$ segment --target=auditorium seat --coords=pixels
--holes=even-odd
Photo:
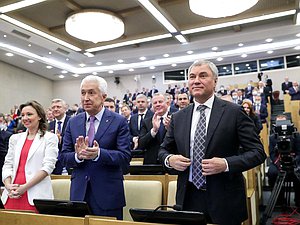
[[[176,204],[176,195],[177,185],[177,181],[170,181],[168,187],[167,203],[167,205],[172,206]]]
[[[124,180],[124,186],[126,202],[126,206],[123,209],[123,220],[132,221],[129,211],[130,208],[153,209],[162,204],[162,183],[158,181],[148,180]]]
[[[70,187],[71,183],[70,179],[53,179],[52,181],[51,179],[53,191],[54,197],[54,199],[61,200],[69,200],[70,198]]]

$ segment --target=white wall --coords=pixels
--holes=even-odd
[[[156,80],[155,87],[160,91],[165,92],[167,85],[163,85],[163,78],[162,73],[154,73],[152,74],[140,75],[138,80],[135,82],[135,75],[121,76],[120,79],[120,84],[116,85],[114,82],[114,77],[104,77],[108,83],[108,96],[110,97],[117,96],[117,98],[122,99],[125,92],[128,88],[132,93],[137,87],[140,91],[142,87],[151,88],[154,84],[152,81],[152,75],[156,75]],[[59,97],[65,99],[70,105],[76,103],[80,103],[80,93],[79,88],[80,84],[80,80],[75,81],[54,81],[54,97]],[[300,68],[298,67],[293,68],[271,71],[264,72],[264,75],[268,75],[268,76],[273,82],[273,90],[281,90],[281,84],[283,81],[285,76],[289,77],[291,81],[295,80],[300,81]],[[226,86],[228,85],[241,84],[247,84],[248,81],[251,80],[255,82],[258,81],[257,73],[250,73],[252,74],[247,74],[231,76],[219,77],[217,88],[222,84]]]
[[[52,81],[32,73],[26,71],[0,61],[0,112],[9,113],[11,108],[16,104],[19,105],[26,102],[30,100],[35,100],[41,103],[45,107],[49,106],[50,102],[52,98],[52,87],[53,83]]]

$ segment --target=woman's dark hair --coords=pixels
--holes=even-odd
[[[38,127],[41,133],[41,136],[45,136],[44,135],[47,130],[48,124],[46,118],[46,114],[44,109],[42,105],[36,101],[34,100],[32,100],[20,105],[19,109],[20,109],[21,112],[23,108],[27,106],[31,106],[32,107],[36,110],[38,115],[41,119],[39,121],[39,127]]]

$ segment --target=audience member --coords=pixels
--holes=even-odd
[[[0,113],[0,178],[1,178],[0,182],[0,186],[3,186],[2,179],[2,168],[4,164],[4,160],[8,150],[8,147],[9,139],[12,134],[11,132],[7,131],[7,123],[5,119],[5,115],[2,113]]]
[[[244,109],[247,114],[252,120],[255,126],[255,130],[258,135],[259,135],[261,130],[263,129],[262,124],[259,117],[256,114],[253,108],[252,103],[250,100],[246,99],[245,99],[242,104],[243,109]]]
[[[65,133],[61,157],[64,165],[74,169],[72,174],[70,196],[70,200],[75,201],[86,201],[94,215],[115,217],[118,219],[123,219],[123,208],[125,205],[125,199],[123,181],[123,173],[128,170],[131,158],[129,134],[129,129],[126,119],[122,116],[109,110],[103,106],[104,100],[107,96],[107,83],[103,78],[93,75],[89,75],[83,79],[80,86],[81,96],[81,103],[86,112],[71,118],[68,123]]]
[[[56,163],[55,168],[52,173],[56,175],[61,175],[64,167],[61,162],[60,157],[61,152],[63,143],[63,138],[67,124],[69,120],[71,117],[67,115],[66,114],[66,110],[67,110],[65,101],[61,99],[53,99],[51,103],[51,107],[52,113],[55,119],[49,123],[49,127],[48,130],[57,135],[59,141],[58,148],[59,148],[58,159]],[[69,172],[70,174],[70,168],[69,170],[68,168]]]
[[[137,113],[132,115],[131,119],[129,124],[131,137],[132,147],[134,150],[138,148],[138,141],[142,125],[143,120],[144,120],[153,116],[153,112],[152,111],[148,109],[148,103],[147,98],[145,95],[141,94],[139,94],[136,99],[136,104],[138,112]]]
[[[50,175],[54,168],[58,153],[58,139],[56,135],[47,131],[47,127],[46,114],[42,106],[37,101],[30,101],[20,106],[22,124],[27,128],[27,132],[15,134],[10,137],[8,153],[7,153],[2,171],[2,177],[5,188],[2,197],[2,201],[5,205],[5,209],[26,210],[36,211],[34,206],[33,199],[53,199],[53,193]]]
[[[284,81],[281,85],[281,89],[283,92],[283,94],[288,94],[289,92],[289,87],[290,89],[293,85],[291,81],[288,80],[290,79],[286,76],[284,79]]]
[[[168,115],[168,107],[167,103],[166,94],[157,93],[152,97],[152,102],[154,111],[154,115],[151,117],[143,120],[142,126],[139,137],[138,141],[138,145],[140,149],[145,149],[144,158],[144,164],[159,164],[158,156],[158,152],[160,145],[162,142],[166,132],[169,126],[170,118]]]
[[[300,92],[299,85],[297,81],[293,81],[293,86],[289,88],[289,93],[291,97],[291,100],[300,100]]]
[[[159,157],[164,166],[168,169],[172,169],[178,171],[177,189],[176,198],[176,204],[182,206],[182,210],[187,211],[198,211],[204,213],[208,223],[232,225],[233,224],[239,224],[247,218],[247,213],[246,196],[243,176],[242,172],[254,167],[264,162],[266,156],[262,145],[257,135],[252,121],[238,105],[227,102],[215,97],[214,92],[217,83],[218,69],[212,62],[206,61],[197,61],[192,64],[188,71],[189,89],[194,98],[195,103],[172,115],[172,120],[159,153]],[[240,145],[243,147],[244,151],[239,154],[239,149]]]
[[[114,99],[107,97],[104,101],[103,103],[104,107],[111,111],[112,112],[116,112],[116,104]]]
[[[177,104],[179,108],[179,110],[181,110],[187,106],[189,105],[189,97],[187,93],[185,92],[178,94],[177,97]]]
[[[123,115],[126,119],[128,124],[130,123],[131,113],[130,107],[128,105],[124,104],[121,108],[121,115]]]
[[[266,119],[268,117],[268,113],[266,105],[262,104],[262,99],[260,95],[256,95],[255,98],[255,102],[253,104],[254,107],[253,108],[255,112],[258,116],[260,119],[262,123],[266,123],[267,122]]]

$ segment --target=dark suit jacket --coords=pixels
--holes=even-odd
[[[299,86],[297,91],[295,91],[295,90],[292,86],[290,89],[289,87],[289,93],[291,97],[291,100],[300,100],[300,91]]]
[[[130,128],[131,139],[132,141],[132,137],[139,136],[140,132],[140,130],[138,130],[138,115],[139,117],[138,113],[131,115],[129,126]],[[154,115],[153,111],[152,111],[148,109],[146,115],[145,113],[144,119],[150,118],[151,117],[152,119],[153,113]]]
[[[3,130],[0,130],[0,176],[1,180],[0,181],[0,185],[2,185],[2,168],[4,164],[6,154],[7,154],[9,142],[9,139],[12,134],[11,132]]]
[[[95,135],[95,140],[99,143],[100,149],[100,155],[98,161],[86,160],[80,164],[75,161],[75,152],[74,145],[78,136],[86,136],[86,113],[82,113],[70,119],[65,132],[63,146],[61,154],[61,158],[64,165],[74,168],[71,178],[70,200],[84,201],[88,183],[90,184],[90,189],[93,201],[97,203],[102,210],[106,210],[119,209],[125,206],[125,200],[123,182],[123,170],[129,168],[129,164],[131,157],[129,135],[129,130],[126,118],[118,114],[105,109],[96,134]]]
[[[287,85],[284,81],[281,85],[281,89],[283,92],[283,94],[287,94],[285,92],[287,89],[288,91],[290,87],[291,88],[293,86],[291,81],[289,81]]]
[[[159,164],[158,156],[158,152],[160,147],[160,145],[162,142],[160,139],[158,134],[153,138],[151,134],[151,129],[153,128],[152,123],[152,119],[153,115],[151,117],[144,120],[143,119],[142,128],[140,132],[138,143],[139,148],[145,150],[144,155],[144,164]],[[166,132],[165,128],[164,130],[164,134]]]
[[[268,113],[267,108],[265,105],[261,104],[260,107],[260,114],[258,115],[262,123],[266,123],[266,118],[268,117]],[[254,107],[254,111],[256,110],[256,106],[254,103],[253,109]]]
[[[243,177],[242,172],[254,167],[262,163],[266,157],[263,147],[255,131],[253,122],[238,105],[215,98],[212,109],[209,123],[205,145],[205,158],[221,157],[226,159],[228,163],[229,171],[206,177],[207,195],[207,209],[214,223],[221,224],[226,224],[239,223],[245,220],[247,216],[246,197]],[[159,156],[162,163],[165,159],[169,154],[180,154],[186,157],[190,158],[190,136],[193,108],[193,104],[172,115],[171,123],[160,150]],[[176,200],[176,204],[183,205],[189,176],[189,168],[182,172],[178,172],[178,176]],[[240,145],[245,150],[238,155]]]
[[[64,123],[62,128],[61,137],[61,142],[59,142],[58,147],[59,148],[58,159],[56,163],[55,168],[52,173],[52,174],[61,175],[63,170],[63,166],[60,159],[60,155],[62,148],[63,143],[63,139],[66,127],[68,122],[71,117],[67,115],[66,115]],[[55,127],[56,123],[56,119],[49,123],[49,127],[48,130],[54,133],[57,128]]]

